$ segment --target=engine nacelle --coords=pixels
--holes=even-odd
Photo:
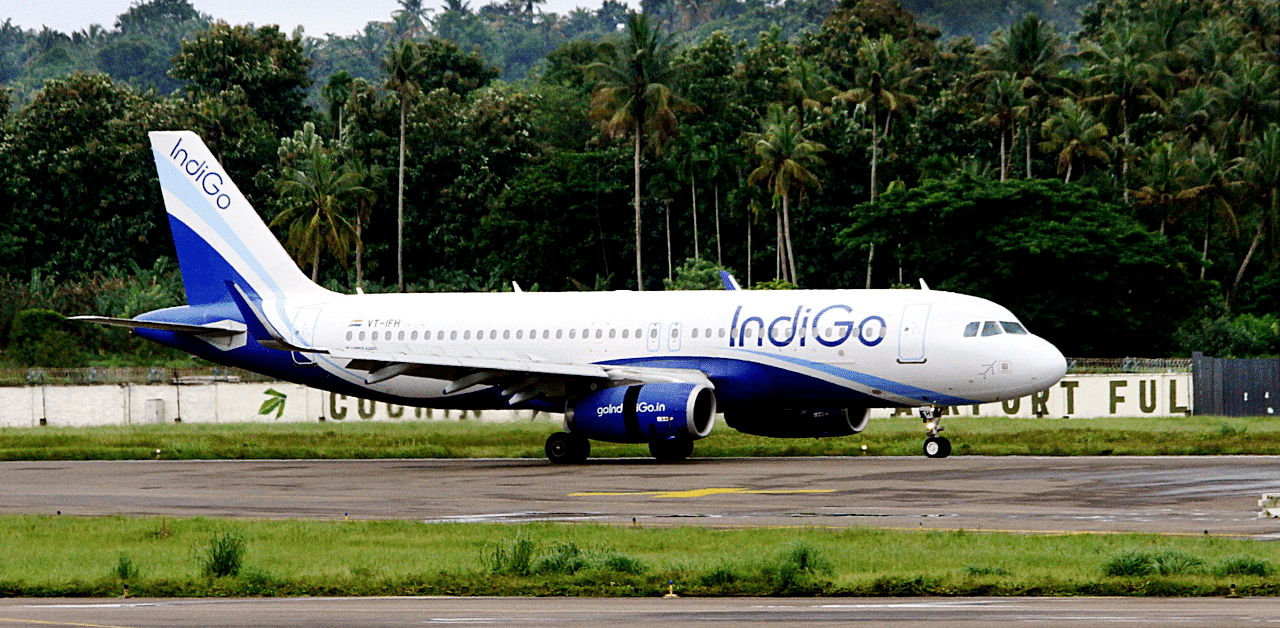
[[[657,383],[607,388],[570,402],[566,410],[565,422],[567,430],[595,440],[624,443],[637,443],[658,441],[678,436],[685,436],[695,440],[708,436],[714,426],[716,414],[716,402],[713,390],[704,385],[681,383]]]
[[[870,415],[869,408],[803,409],[764,408],[726,413],[725,418],[728,425],[741,432],[754,435],[778,438],[812,438],[845,436],[859,433],[867,427]]]

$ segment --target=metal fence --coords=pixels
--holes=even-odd
[[[1280,408],[1280,358],[1229,359],[1208,357],[1198,352],[1192,355],[1195,365],[1193,378],[1194,396],[1194,410],[1196,415],[1230,416],[1274,416]]]
[[[1183,373],[1192,371],[1193,363],[1192,358],[1145,358],[1125,357],[1123,358],[1067,358],[1068,366],[1068,373],[1075,374],[1136,373]]]
[[[181,368],[151,367],[91,367],[70,369],[37,368],[19,369],[0,369],[0,386],[154,384],[204,384],[218,382],[263,382],[276,381],[273,378],[242,369],[227,367]]]

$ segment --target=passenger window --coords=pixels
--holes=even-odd
[[[444,338],[444,333],[446,333],[442,330],[438,332],[437,333],[437,340],[441,340],[441,342]],[[452,333],[456,334],[456,331]]]
[[[1002,321],[1001,324],[1005,332],[1009,334],[1022,335],[1028,334],[1027,330],[1018,322]]]
[[[602,337],[603,330],[599,328],[595,330],[595,338],[597,339],[601,339]]]
[[[373,332],[372,333],[371,340],[375,341],[379,340],[379,333],[381,332],[375,331]]]
[[[651,329],[650,336],[652,338],[657,338],[658,336],[658,330],[656,325]]]
[[[698,328],[692,328],[691,331],[691,338],[695,338],[694,339],[698,338],[699,332]]]
[[[577,331],[576,329],[570,329],[569,332],[569,339],[576,339],[576,335]]]
[[[405,333],[403,330],[398,332],[398,340],[403,341],[405,338]]]
[[[543,330],[542,337],[545,340],[549,339],[549,336],[550,330]],[[557,338],[559,338],[559,331],[557,331]]]
[[[639,327],[635,332],[635,338],[639,339],[643,337],[642,331]]]
[[[726,334],[726,330],[724,328],[720,328],[718,331],[718,337],[722,339],[724,338]]]
[[[983,323],[982,335],[983,337],[998,335],[1002,333],[1000,326],[994,321],[987,321]]]
[[[464,331],[463,339],[466,340],[470,340],[471,335],[471,331],[469,330],[465,330],[467,331]]]
[[[670,337],[674,339],[678,337],[679,333],[679,328],[674,326],[673,326],[670,331]]]
[[[510,338],[510,331],[509,329],[507,330],[503,330],[503,339],[505,340],[509,340]]]
[[[629,337],[629,329],[624,328],[622,331],[622,338],[624,339],[628,339]]]
[[[353,337],[353,332],[349,331],[346,334],[346,340],[350,341]]]
[[[712,332],[711,328],[706,328],[705,331],[705,337],[708,338],[708,339],[712,337]]]
[[[360,331],[358,336],[359,340],[363,341],[366,337],[366,333],[364,331]]]
[[[557,329],[555,334],[555,338],[558,340],[562,339],[563,335],[563,330],[559,329]]]
[[[492,340],[496,340],[497,334],[497,330],[490,330],[489,339]]]
[[[418,337],[419,332],[415,331],[414,330],[411,334],[411,340],[415,341],[419,338]],[[429,336],[429,332],[426,332],[426,335]]]
[[[609,338],[613,340],[616,336],[616,332],[617,330],[613,328],[612,327],[609,331]]]
[[[523,338],[523,330],[517,330],[516,335],[516,339],[518,340],[522,340]]]
[[[457,331],[453,329],[450,333],[450,340],[457,340]]]
[[[965,328],[964,333],[964,337],[976,337],[980,326],[980,322],[975,321],[969,323]]]

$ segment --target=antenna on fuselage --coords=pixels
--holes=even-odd
[[[516,281],[512,281],[511,284],[513,288],[513,291],[517,293],[522,293],[523,291]]]
[[[923,278],[920,278],[919,281],[920,282],[921,290],[927,291],[931,289],[930,288]]]

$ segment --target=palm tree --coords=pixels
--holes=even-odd
[[[911,68],[906,61],[900,45],[896,43],[892,36],[886,35],[878,39],[863,39],[859,44],[857,54],[859,65],[855,71],[857,86],[836,96],[843,101],[858,103],[859,107],[870,112],[872,135],[871,201],[875,201],[878,196],[877,174],[880,137],[889,133],[892,115],[900,109],[910,108],[918,102],[918,98],[909,93],[913,77]],[[884,126],[883,132],[879,128],[881,112],[883,112]]]
[[[1140,175],[1145,184],[1132,192],[1136,207],[1155,207],[1160,209],[1159,233],[1163,234],[1172,217],[1180,212],[1182,207],[1187,201],[1181,194],[1191,187],[1192,166],[1189,157],[1181,146],[1170,142],[1163,142],[1147,147],[1147,158],[1143,160]]]
[[[680,181],[689,183],[691,193],[694,259],[700,259],[697,202],[698,175],[706,170],[709,156],[698,148],[699,141],[695,135],[688,136],[677,164],[677,175]]]
[[[1261,241],[1265,238],[1269,241],[1273,260],[1280,249],[1280,197],[1280,125],[1273,123],[1259,136],[1247,144],[1242,164],[1246,179],[1258,193],[1259,209],[1256,231],[1247,253],[1236,275],[1230,294],[1236,293],[1250,261]]]
[[[1191,148],[1191,159],[1195,186],[1184,191],[1181,196],[1195,205],[1206,208],[1205,217],[1200,279],[1204,279],[1207,263],[1207,254],[1211,232],[1215,215],[1225,223],[1228,233],[1232,235],[1238,235],[1238,220],[1230,200],[1232,196],[1242,185],[1238,178],[1241,160],[1229,158],[1209,142],[1202,140]]]
[[[979,75],[980,80],[991,74],[1014,77],[1018,82],[1024,103],[1018,111],[1024,120],[1026,178],[1031,178],[1031,160],[1034,131],[1039,124],[1041,115],[1051,104],[1055,94],[1060,93],[1065,86],[1060,74],[1064,61],[1064,43],[1052,25],[1033,14],[1027,14],[1023,19],[1010,25],[1009,30],[994,32],[983,59],[984,72]]]
[[[1083,42],[1078,57],[1088,64],[1085,70],[1085,81],[1091,95],[1082,101],[1086,104],[1097,104],[1105,111],[1111,111],[1122,127],[1121,182],[1125,202],[1129,203],[1129,157],[1131,153],[1130,126],[1144,108],[1153,109],[1159,105],[1159,99],[1153,86],[1158,80],[1160,72],[1147,53],[1149,48],[1136,28],[1123,23],[1119,30],[1108,32],[1100,43],[1089,41]]]
[[[779,266],[783,269],[781,280],[798,283],[790,230],[789,201],[792,195],[803,196],[807,187],[822,188],[813,171],[825,162],[816,154],[827,149],[824,145],[804,139],[798,112],[793,109],[784,113],[781,105],[774,103],[769,109],[762,133],[750,136],[754,155],[759,159],[759,166],[749,174],[747,181],[749,185],[765,184],[772,194],[774,207],[782,206],[777,221]]]
[[[1108,163],[1109,159],[1103,147],[1108,134],[1107,128],[1085,109],[1072,100],[1066,100],[1061,105],[1058,112],[1044,122],[1042,126],[1042,133],[1046,139],[1039,144],[1042,151],[1057,154],[1057,171],[1060,175],[1065,172],[1064,182],[1070,182],[1074,167],[1077,163],[1089,158]]]
[[[383,60],[383,68],[388,74],[386,88],[397,93],[399,99],[400,111],[397,198],[397,287],[399,292],[404,292],[405,288],[403,266],[403,233],[404,221],[403,214],[404,192],[406,120],[410,100],[419,92],[415,81],[423,63],[420,47],[414,40],[407,39],[398,43]]]
[[[641,158],[646,142],[654,152],[658,152],[666,141],[675,135],[678,123],[676,112],[697,110],[693,106],[674,94],[667,83],[671,78],[671,59],[674,46],[669,37],[663,37],[644,14],[631,13],[628,19],[627,36],[622,45],[614,49],[609,62],[593,62],[586,70],[600,80],[592,95],[590,116],[597,121],[606,137],[613,139],[629,136],[633,138],[633,153],[636,273],[637,289],[643,291],[641,209],[640,196]]]
[[[1018,112],[1025,104],[1020,83],[1012,77],[998,77],[988,83],[982,108],[985,114],[980,121],[985,124],[997,127],[1000,137],[1000,182],[1006,181],[1009,168],[1008,148]]]
[[[351,222],[343,213],[347,206],[362,199],[371,200],[372,192],[362,186],[364,174],[343,165],[327,150],[317,144],[298,168],[286,168],[276,186],[288,207],[271,221],[271,226],[288,224],[288,234],[284,244],[301,264],[310,263],[312,267],[312,282],[318,281],[321,253],[330,249],[344,266],[351,246],[358,243],[356,232]]]

